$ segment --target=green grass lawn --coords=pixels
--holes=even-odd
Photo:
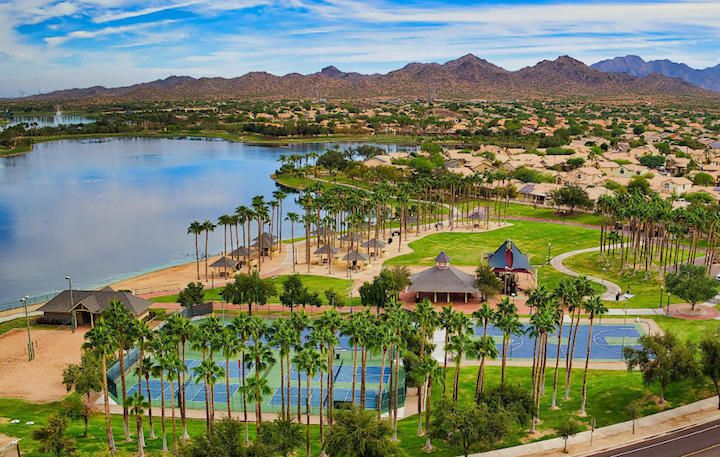
[[[587,426],[593,417],[598,427],[630,419],[625,407],[628,403],[646,396],[647,390],[643,387],[640,374],[623,371],[590,371],[588,383],[588,417],[581,420]],[[20,438],[23,455],[31,457],[47,456],[38,451],[38,443],[31,438],[32,430],[39,428],[58,407],[58,403],[34,404],[14,399],[0,399],[0,433]],[[581,397],[582,370],[575,370],[573,377],[571,399],[567,402],[560,401],[560,410],[549,411],[550,395],[552,391],[552,370],[548,369],[546,397],[542,401],[541,422],[538,427],[544,438],[554,437],[552,429],[568,417],[578,413]],[[76,441],[79,454],[85,456],[105,455],[105,437],[103,415],[97,414],[91,418],[88,438],[82,438],[82,421],[71,421],[68,433]],[[666,393],[669,406],[679,406],[713,394],[708,386],[689,381],[670,386]],[[399,421],[400,447],[405,451],[405,455],[419,455],[425,439],[416,435],[416,416]],[[472,401],[477,367],[461,368],[460,383],[460,401]],[[122,437],[122,416],[112,416],[114,437],[122,455],[132,455],[136,450],[136,442],[125,443]],[[530,389],[530,367],[508,367],[507,371],[509,383],[518,384]],[[527,442],[526,428],[516,424],[512,428],[510,435],[497,446],[509,446]],[[434,439],[433,443],[437,448],[433,455],[444,457],[453,457],[461,454],[461,450]],[[149,440],[148,421],[145,417],[147,446],[146,451],[149,456],[161,456],[159,439]],[[487,367],[487,386],[495,386],[499,384],[500,367]],[[189,435],[196,436],[203,432],[205,425],[203,420],[189,420]],[[659,410],[655,402],[648,398],[642,414],[651,414]],[[312,426],[314,456],[319,454],[318,437],[318,426]],[[442,395],[440,386],[436,385],[433,398],[437,399]],[[159,435],[160,426],[156,408],[155,429]],[[448,371],[448,394],[451,388],[452,370]],[[20,424],[11,424],[6,419],[20,419]],[[654,396],[658,392],[654,386],[650,391]],[[254,434],[254,425],[250,424],[251,434]],[[33,421],[36,425],[25,425],[29,421]],[[170,434],[170,421],[168,416],[168,432]],[[130,428],[134,431],[134,421]],[[179,431],[179,414],[177,423]]]
[[[675,333],[684,340],[697,343],[705,337],[715,335],[720,336],[720,321],[714,320],[697,321],[695,320],[687,320],[664,316],[647,316],[647,318],[654,320],[664,332],[671,331]]]
[[[311,292],[316,292],[320,293],[322,299],[325,300],[323,292],[328,289],[332,289],[347,300],[352,284],[352,280],[313,275],[298,275],[306,288]],[[222,288],[205,289],[205,300],[223,301],[221,294]],[[177,294],[170,295],[152,298],[151,301],[159,303],[173,303],[177,302]],[[282,284],[289,275],[281,275],[270,279],[276,286],[278,292],[282,292]],[[279,303],[278,295],[270,298],[269,303]]]
[[[545,264],[548,254],[548,243],[551,243],[551,256],[568,251],[592,247],[599,244],[599,231],[583,227],[526,221],[513,221],[511,226],[487,232],[468,233],[450,232],[434,234],[410,243],[410,247],[415,250],[411,253],[390,259],[385,264],[418,265],[433,265],[435,257],[443,250],[450,256],[454,265],[480,265],[485,254],[494,252],[505,240],[510,239],[525,253],[529,255],[532,264]]]
[[[620,308],[654,308],[659,306],[660,296],[662,282],[658,280],[657,273],[650,273],[646,281],[644,272],[631,273],[620,275],[618,266],[611,264],[607,266],[605,271],[602,270],[604,263],[599,253],[591,252],[570,257],[564,261],[565,266],[579,273],[591,275],[608,280],[620,286],[624,291],[628,289],[635,296],[623,302],[608,302],[609,307]],[[670,303],[682,303],[683,300],[671,294]],[[663,295],[663,304],[667,304],[667,296]]]
[[[6,322],[0,323],[0,336],[8,332],[13,329],[20,328],[26,328],[26,321],[24,317],[22,318],[14,319]],[[30,324],[34,329],[37,325],[38,316],[34,317],[30,317]]]
[[[535,207],[531,205],[516,203],[510,203],[508,206],[508,216],[513,216],[552,220],[570,222],[575,223],[600,226],[602,220],[598,215],[579,212],[568,214],[563,218],[554,208],[541,206]]]

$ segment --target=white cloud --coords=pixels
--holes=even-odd
[[[136,32],[177,22],[172,20],[161,20],[163,21],[148,22],[137,24],[122,26],[107,27],[91,31],[77,30],[61,36],[48,37],[43,40],[50,46],[58,46],[68,41],[78,39],[88,39],[131,32]]]

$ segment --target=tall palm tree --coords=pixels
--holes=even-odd
[[[227,418],[232,419],[230,387],[230,360],[238,355],[241,350],[241,342],[237,337],[234,329],[229,326],[224,326],[220,335],[221,348],[223,356],[225,360],[225,380],[227,395],[226,408],[227,406]]]
[[[147,373],[149,377],[149,373],[146,368],[143,367],[146,360],[145,355],[147,349],[151,343],[154,337],[154,334],[145,321],[135,321],[135,328],[136,346],[138,349],[138,360],[136,369],[136,373],[138,380],[138,391],[141,391],[141,381],[143,377]],[[151,438],[154,438],[154,432],[152,432],[152,420],[150,420],[151,430]],[[150,402],[150,395],[148,392],[148,402]]]
[[[114,333],[114,339],[117,343],[118,362],[120,371],[123,412],[125,441],[130,443],[129,420],[129,413],[128,408],[124,405],[124,400],[127,396],[127,389],[125,363],[125,355],[134,345],[137,335],[138,328],[137,322],[124,305],[119,300],[112,300],[108,309],[104,314],[108,327]]]
[[[501,386],[505,386],[505,376],[507,357],[512,335],[519,335],[523,333],[523,327],[519,320],[516,310],[510,309],[503,311],[501,307],[500,312],[496,315],[495,326],[503,331],[502,346],[501,379]],[[500,307],[504,304],[501,302]]]
[[[214,361],[208,358],[200,363],[201,364],[193,369],[196,375],[195,383],[203,382],[206,396],[206,402],[210,404],[209,413],[208,417],[206,419],[208,425],[208,429],[212,432],[214,421],[214,405],[215,401],[214,394],[214,387],[218,380],[225,375],[225,370]]]
[[[240,374],[240,390],[242,397],[243,420],[245,424],[245,444],[249,446],[249,428],[247,410],[246,368],[245,357],[247,350],[247,343],[250,336],[250,316],[243,312],[233,319],[229,326],[238,342],[238,352],[239,358],[237,362]]]
[[[150,379],[153,374],[153,361],[151,357],[144,357],[142,364],[138,364],[134,372],[138,380],[138,390],[142,391],[142,379],[145,379],[145,385],[148,403],[148,421],[150,433],[149,438],[154,439],[156,438],[154,428],[152,409],[152,400],[150,384]]]
[[[476,345],[474,347],[474,353],[481,358],[481,362],[478,373],[478,378],[476,382],[476,401],[479,401],[480,396],[484,390],[484,370],[486,358],[492,354],[492,350],[488,347],[491,342],[495,349],[493,359],[497,357],[497,350],[494,339],[490,338],[490,342],[486,341],[489,324],[493,322],[495,318],[495,310],[487,303],[482,303],[483,305],[471,315],[475,318],[478,326],[482,327],[483,331],[482,333],[483,347]]]
[[[425,402],[425,429],[429,430],[431,418],[432,392],[434,380],[438,380],[443,384],[445,381],[445,372],[436,360],[430,355],[426,355],[418,364],[417,369],[425,380]],[[429,433],[425,433],[426,441],[424,449],[428,451],[432,450],[432,446]],[[422,415],[418,414],[418,436],[422,436],[422,427],[420,423]]]
[[[191,324],[190,320],[176,313],[170,316],[161,330],[169,337],[175,339],[174,346],[181,363],[182,367],[186,367],[186,346],[188,341],[191,340],[197,328]],[[178,400],[180,411],[182,431],[182,441],[186,441],[189,437],[187,430],[186,411],[186,370],[181,370],[179,381],[182,387],[178,392]]]
[[[343,319],[336,309],[331,309],[324,312],[317,322],[317,325],[324,327],[328,331],[323,334],[325,344],[327,348],[327,365],[328,417],[328,423],[331,427],[333,423],[334,397],[334,381],[335,375],[334,370],[335,348],[339,341],[337,334],[341,328],[343,323]]]
[[[318,373],[324,361],[322,355],[313,347],[309,345],[301,350],[296,356],[296,364],[298,371],[303,371],[306,375],[306,397],[305,401],[306,415],[306,456],[311,457],[310,431],[311,381]],[[300,396],[297,397],[299,402]]]
[[[295,274],[297,261],[296,256],[295,244],[294,229],[295,225],[300,222],[301,218],[297,213],[293,212],[288,212],[285,220],[290,221],[291,235],[291,244],[290,244],[292,251],[292,270]]]
[[[143,431],[142,418],[144,410],[150,405],[138,389],[134,394],[124,399],[124,404],[136,418],[136,430],[138,442],[138,457],[144,457],[144,445],[145,447]]]
[[[443,369],[447,370],[448,352],[447,347],[452,330],[454,327],[454,323],[456,319],[454,311],[450,305],[445,305],[447,306],[443,306],[441,311],[438,315],[438,321],[440,326],[445,332],[443,348],[444,354]],[[445,393],[445,386],[443,386],[443,393]]]
[[[205,233],[205,281],[208,282],[208,269],[209,249],[208,244],[209,246],[209,233],[214,231],[216,227],[211,221],[207,220],[202,223],[203,232]]]
[[[464,333],[460,333],[452,336],[448,345],[448,350],[454,354],[453,359],[455,365],[453,381],[453,387],[452,398],[453,402],[457,402],[458,398],[459,382],[460,366],[464,355],[471,341],[468,335]]]
[[[284,201],[287,197],[287,193],[282,190],[277,190],[272,193],[274,199],[278,202],[276,230],[277,234],[278,252],[282,252],[282,232],[283,210],[283,205]]]
[[[286,359],[291,349],[294,339],[294,332],[291,326],[291,321],[279,319],[274,321],[271,326],[271,337],[270,341],[279,351],[281,375],[281,419],[289,419],[289,411],[286,407],[285,389],[286,369],[289,377],[290,367],[286,367]]]
[[[257,235],[258,266],[257,264],[258,271],[260,271],[262,261],[262,257],[264,254],[264,247],[263,232],[264,224],[268,217],[268,208],[263,196],[253,196],[251,205],[256,219],[258,237]]]
[[[175,354],[169,352],[163,360],[163,368],[166,372],[167,381],[170,388],[169,396],[170,400],[171,416],[171,429],[174,455],[178,454],[175,412],[175,391],[174,382],[180,382],[180,374],[185,368]]]
[[[258,339],[253,338],[253,344],[249,349],[250,355],[255,361],[255,374],[251,390],[252,390],[255,397],[256,428],[259,429],[262,425],[262,398],[258,395],[261,391],[259,390],[261,375],[267,368],[269,366],[275,363],[275,359],[271,348],[266,344],[264,344]]]
[[[476,403],[480,402],[484,389],[484,374],[485,364],[487,359],[493,360],[497,358],[499,354],[497,348],[494,338],[486,336],[482,336],[479,338],[472,341],[467,351],[472,356],[481,360],[478,370],[476,381],[475,395]]]
[[[100,356],[101,368],[101,373],[107,373],[107,358],[115,352],[117,346],[117,342],[114,337],[114,332],[109,327],[102,317],[100,318],[93,328],[85,334],[85,342],[82,347]],[[102,376],[102,384],[106,434],[110,455],[114,457],[116,452],[116,448],[110,421],[109,394],[107,376]]]
[[[599,296],[594,296],[585,302],[584,308],[586,313],[589,315],[589,325],[587,349],[584,371],[582,393],[582,398],[580,414],[583,416],[586,415],[587,385],[587,374],[591,352],[592,340],[592,333],[594,318],[605,314],[609,311]]]
[[[232,227],[234,220],[233,216],[226,214],[218,217],[218,225],[223,225],[223,256],[226,257],[227,255],[227,230],[229,226]],[[231,242],[232,246],[232,230],[230,236]],[[227,275],[227,264],[225,267],[225,272]]]
[[[199,237],[203,232],[203,225],[198,221],[193,221],[187,229],[187,233],[194,235],[195,239],[195,254],[196,262],[197,280],[200,281],[199,252]]]

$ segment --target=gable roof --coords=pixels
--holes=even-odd
[[[489,264],[492,269],[498,271],[510,271],[531,272],[531,267],[528,256],[521,252],[511,240],[506,240],[488,259]]]
[[[70,303],[70,290],[63,291],[38,309],[38,311],[56,313],[69,313],[75,308],[81,306],[94,314],[100,314],[108,308],[113,300],[118,300],[135,316],[141,315],[151,306],[151,302],[127,292],[121,292],[115,291],[109,288],[105,288],[99,291],[73,290],[72,293],[73,304]]]
[[[411,276],[411,284],[407,290],[411,292],[428,292],[451,293],[477,293],[474,283],[476,278],[473,275],[463,272],[452,266],[442,267],[435,266]]]

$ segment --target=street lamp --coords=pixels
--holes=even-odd
[[[69,292],[69,297],[71,313],[71,322],[72,332],[74,333],[77,325],[76,318],[76,313],[74,307],[73,295],[72,288],[72,280],[70,276],[65,276],[65,278],[68,282]]]
[[[30,297],[26,295],[20,299],[23,304],[25,312],[27,332],[28,336],[28,360],[31,361],[34,359],[34,350],[32,342],[30,330],[29,315],[28,311],[27,302]]]
[[[550,264],[551,256],[551,243],[548,243],[548,247],[547,262],[548,266]]]
[[[667,309],[666,314],[669,315],[670,313],[669,306],[670,308],[670,295],[671,295],[670,291],[667,291]]]

